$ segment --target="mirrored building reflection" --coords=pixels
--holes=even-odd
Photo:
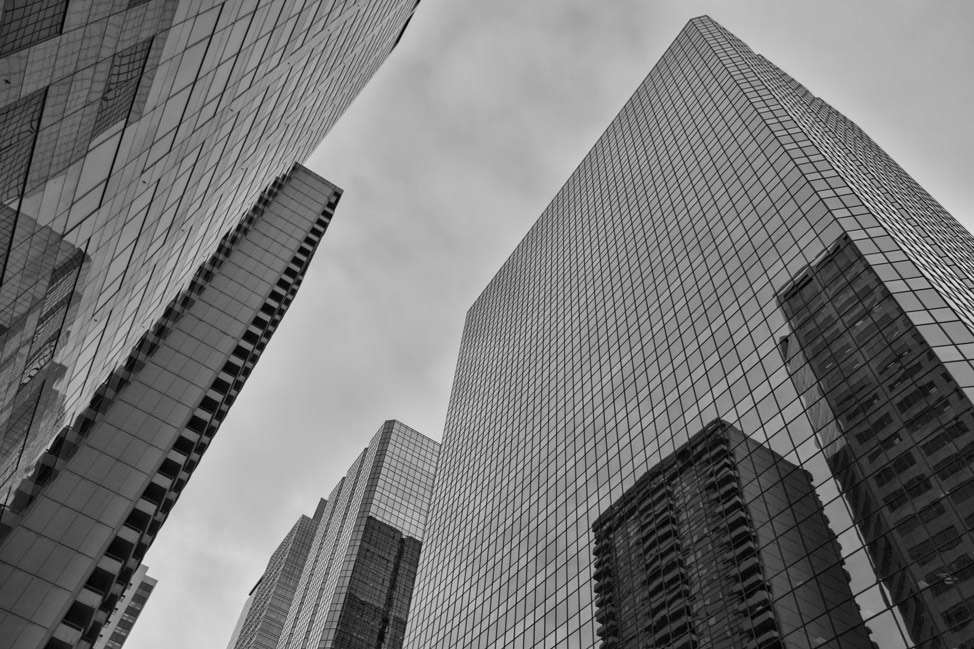
[[[794,382],[810,408],[810,416],[830,468],[836,477],[879,577],[905,618],[910,637],[918,647],[974,647],[974,437],[974,405],[853,242],[842,236],[819,260],[800,273],[778,296],[794,334],[782,340],[781,347]]]
[[[631,649],[662,646],[683,649],[754,646],[766,649],[800,646],[809,638],[815,646],[839,649],[875,649],[853,596],[848,575],[843,568],[839,547],[812,486],[811,475],[719,419],[711,423],[644,476],[595,521],[593,528],[595,564],[594,579],[597,631],[602,649]]]
[[[72,331],[90,259],[81,250],[67,242],[63,236],[27,217],[17,220],[15,211],[0,204],[0,266],[11,280],[0,284],[0,484],[6,483],[18,470],[24,458],[37,457],[51,440],[38,432],[48,428],[63,407],[63,395],[58,389],[72,361],[63,352]],[[23,246],[25,240],[33,241],[39,245]]]
[[[767,503],[770,519],[803,520],[818,512],[839,544],[815,556],[816,573],[844,594],[796,602],[799,615],[826,604],[822,634],[777,628],[784,646],[810,648],[862,632],[858,614],[881,649],[922,646],[971,649],[972,603],[964,556],[972,552],[967,518],[967,462],[966,401],[974,392],[974,238],[854,124],[712,20],[703,16],[689,22],[598,140],[467,313],[406,647],[591,648],[601,645],[595,524],[649,472],[659,469],[709,423],[719,419],[747,436],[739,451],[777,467],[800,467],[816,495],[803,497],[785,481],[788,497]],[[834,388],[835,400],[801,398],[795,371],[778,349],[800,324],[778,303],[802,273],[825,258],[841,236],[853,243],[874,279],[857,279],[835,308],[845,310],[853,292],[873,308],[860,287],[878,281],[900,309],[878,325],[889,336],[901,331],[907,338],[878,338],[835,366],[861,361],[883,387],[871,408],[900,416],[860,445],[843,421],[844,403],[867,397],[868,384]],[[845,345],[833,333],[848,326],[847,343],[858,348],[858,319],[798,334],[800,351],[811,359]],[[785,535],[769,538],[761,551],[801,569],[801,556]],[[903,351],[903,369],[883,369]],[[923,609],[928,601],[940,602],[937,615]],[[823,425],[834,407],[837,423]]]
[[[222,240],[213,255],[198,268],[191,281],[103,383],[72,424],[61,429],[25,479],[18,481],[0,520],[0,637],[10,649],[91,649],[125,589],[169,515],[294,298],[313,255],[332,218],[342,190],[299,165],[274,182]]]

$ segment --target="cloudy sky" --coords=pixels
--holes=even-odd
[[[968,228],[974,227],[973,131],[971,127],[974,3],[963,1],[787,1],[515,0],[424,0],[398,48],[307,164],[346,191],[298,297],[146,560],[159,585],[126,646],[130,649],[223,649],[242,605],[275,547],[300,514],[312,512],[385,419],[396,418],[438,440],[441,436],[465,311],[689,18],[707,13],[860,125]]]

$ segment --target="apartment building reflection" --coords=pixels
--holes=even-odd
[[[18,222],[16,210],[0,204],[0,269],[10,269],[10,281],[0,282],[0,484],[5,483],[18,469],[26,458],[35,458],[50,440],[36,433],[43,418],[57,412],[64,399],[58,387],[67,371],[61,342],[68,338],[80,299],[79,288],[83,283],[90,260],[84,251],[73,245],[56,231],[22,215]],[[35,246],[23,245],[26,240],[34,240]]]
[[[826,459],[839,484],[877,573],[906,621],[910,637],[918,647],[971,649],[974,645],[974,447],[974,406],[900,304],[916,297],[892,293],[849,237],[843,236],[780,291],[778,300],[795,334],[782,339],[780,347],[790,374],[807,405]]]
[[[623,649],[664,646],[679,649],[702,647],[792,647],[799,638],[808,638],[817,647],[840,649],[869,649],[874,647],[853,596],[837,542],[829,527],[809,474],[724,421],[716,419],[642,477],[604,512],[593,525],[597,631],[602,649]]]

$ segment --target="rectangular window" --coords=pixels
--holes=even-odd
[[[67,0],[5,0],[0,16],[0,57],[2,57],[54,37],[61,33],[67,8]]]
[[[152,39],[150,38],[117,52],[114,56],[109,74],[99,107],[92,136],[97,136],[119,121],[127,119],[138,89],[149,53]]]

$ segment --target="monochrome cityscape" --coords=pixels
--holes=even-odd
[[[227,649],[541,648],[604,649],[974,649],[974,237],[854,122],[709,16],[685,23],[522,239],[466,311],[441,442],[371,407],[371,429],[344,432],[359,454],[344,461],[338,432],[316,429],[345,475],[294,470],[319,500],[291,504],[270,468],[245,476],[283,512],[309,511],[279,530],[268,527],[255,506],[251,534],[275,540],[257,562],[248,554],[239,589],[218,578],[205,586],[236,604],[236,620],[216,635]],[[150,550],[159,538],[182,536],[184,555],[234,556],[248,541],[215,546],[179,522],[179,502],[202,463],[233,445],[233,405],[257,399],[244,390],[278,329],[292,335],[285,315],[324,255],[338,206],[358,200],[305,165],[310,155],[369,84],[428,9],[416,0],[202,0],[6,0],[0,4],[0,619],[0,649],[134,649],[142,621],[169,582]],[[267,402],[274,423],[262,431],[261,449],[288,447],[297,468],[305,439],[287,405]],[[343,371],[297,358],[274,382],[326,391],[313,376]],[[335,280],[355,285],[361,272],[396,274],[400,259],[376,253]],[[374,376],[393,371],[400,358],[377,357],[358,360]],[[412,213],[380,236],[395,239],[424,226]],[[412,316],[391,304],[383,305],[390,327]],[[342,337],[318,335],[306,346],[342,346]],[[320,319],[348,318],[338,301]],[[422,354],[407,355],[418,379]]]

